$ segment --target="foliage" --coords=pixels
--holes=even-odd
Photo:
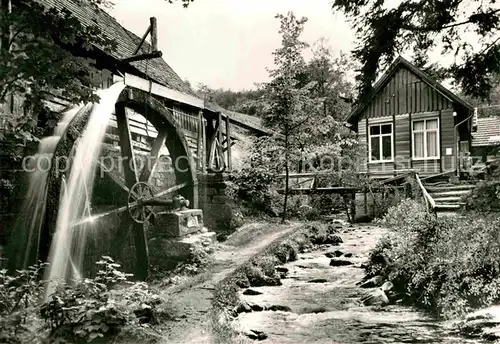
[[[379,218],[384,216],[388,213],[390,209],[398,204],[404,199],[405,195],[401,195],[401,193],[396,186],[383,184],[375,180],[367,180],[365,183],[365,187],[367,190],[367,195],[371,196],[374,206],[374,218]]]
[[[55,92],[74,103],[93,101],[98,99],[92,90],[96,85],[86,58],[74,56],[68,49],[72,47],[82,47],[88,50],[94,45],[105,51],[110,51],[116,48],[116,42],[104,36],[97,25],[84,25],[66,9],[48,8],[34,1],[20,0],[10,13],[4,9],[1,14],[4,32],[7,33],[10,27],[10,35],[4,35],[2,47],[0,51],[0,102],[5,103],[12,94],[24,101],[24,108],[27,113],[34,113],[43,124],[53,128],[57,120],[44,102],[48,94]],[[36,118],[22,114],[15,115],[8,112],[4,114],[7,120],[7,130],[28,136],[37,125]],[[94,6],[106,2],[99,0],[83,6]]]
[[[304,72],[300,77],[304,86],[312,82],[313,84],[311,91],[313,97],[322,102],[322,107],[323,121],[327,119],[332,118],[338,121],[343,121],[350,110],[350,102],[353,96],[353,87],[347,75],[354,68],[354,64],[350,61],[347,55],[341,52],[338,57],[334,57],[331,47],[326,39],[320,38],[313,46],[312,50],[313,56],[311,60],[307,62]],[[325,128],[328,129],[336,122],[324,123]]]
[[[10,180],[6,179],[0,179],[0,208],[3,209],[7,209],[9,197],[11,196],[14,189],[14,186]]]
[[[227,191],[228,195],[232,196],[241,206],[246,215],[265,214],[275,216],[279,214],[275,206],[276,200],[282,200],[277,194],[273,187],[277,180],[280,165],[276,162],[282,162],[283,158],[279,153],[279,149],[273,149],[274,145],[273,137],[256,138],[251,148],[251,153],[249,157],[245,159],[244,166],[241,170],[235,171],[231,174]]]
[[[203,84],[199,84],[195,92],[208,101],[213,102],[225,109],[246,114],[251,116],[255,116],[259,117],[263,116],[264,106],[261,100],[264,95],[264,90],[260,87],[254,90],[233,91],[229,89],[212,89]]]
[[[481,212],[500,211],[500,181],[496,180],[485,180],[487,181],[482,181],[476,184],[476,185],[473,191],[465,197],[466,205],[467,209],[476,211]]]
[[[491,305],[499,300],[500,266],[498,260],[500,249],[500,218],[494,217],[476,216],[472,214],[466,217],[436,217],[427,213],[422,205],[412,200],[404,200],[397,206],[391,209],[385,218],[385,222],[391,230],[387,236],[383,238],[371,254],[368,272],[372,275],[382,275],[392,281],[400,295],[406,302],[416,304],[447,318],[453,318],[464,314],[473,308]]]
[[[333,9],[343,12],[350,20],[356,32],[358,44],[352,54],[361,65],[357,78],[360,101],[369,94],[379,68],[391,62],[395,54],[403,51],[414,50],[414,60],[419,67],[423,67],[428,60],[429,52],[437,48],[442,48],[442,55],[449,55],[455,60],[449,67],[429,65],[427,69],[433,71],[435,76],[452,77],[459,83],[464,93],[481,98],[488,96],[493,85],[491,76],[500,72],[499,54],[500,50],[498,35],[500,28],[500,11],[496,5],[496,0],[464,2],[459,0],[453,1],[404,0],[395,5],[385,0],[334,0]]]
[[[5,343],[16,343],[37,342],[40,338],[36,326],[40,326],[40,321],[37,317],[38,304],[43,292],[44,283],[39,280],[41,273],[47,264],[40,264],[30,267],[26,270],[20,270],[13,276],[8,275],[6,270],[0,270],[0,342]]]
[[[73,285],[65,284],[60,285],[57,289],[41,307],[40,312],[41,316],[46,322],[50,329],[51,337],[71,341],[75,340],[91,342],[97,339],[110,339],[126,327],[131,328],[139,328],[146,324],[154,324],[156,320],[156,306],[159,302],[158,296],[149,290],[145,283],[135,283],[126,281],[131,276],[118,270],[119,264],[114,263],[110,257],[102,257],[102,261],[96,262],[101,268],[94,279],[85,279]]]
[[[284,157],[282,167],[285,173],[285,192],[283,205],[282,220],[285,221],[287,217],[288,185],[288,179],[290,168],[290,163],[299,152],[299,135],[304,132],[303,128],[306,123],[318,110],[317,104],[311,96],[311,85],[301,85],[299,78],[305,67],[305,62],[302,54],[307,44],[300,39],[307,18],[297,19],[291,11],[285,15],[277,15],[276,18],[280,20],[280,28],[279,32],[282,36],[282,46],[273,52],[275,68],[269,72],[271,81],[265,85],[265,99],[267,103],[267,107],[264,118],[264,123],[282,136],[282,140],[274,140],[274,150],[278,149]]]
[[[98,262],[99,270],[95,278],[76,281],[72,284],[60,284],[46,302],[41,303],[45,282],[40,280],[41,275],[47,264],[40,264],[18,272],[13,276],[8,276],[6,270],[0,271],[0,342],[5,343],[40,343],[48,341],[62,343],[87,342],[109,340],[124,330],[131,334],[140,333],[143,328],[155,324],[157,315],[156,306],[160,301],[157,295],[150,290],[146,284],[127,282],[129,275],[118,270],[119,266],[110,257],[104,257]]]
[[[212,264],[213,260],[212,252],[209,244],[194,245],[190,250],[189,258],[182,262],[175,268],[174,273],[176,275],[195,275],[205,270]]]

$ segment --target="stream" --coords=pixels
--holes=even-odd
[[[413,308],[398,305],[382,306],[364,306],[360,299],[370,290],[360,288],[355,284],[362,280],[364,272],[360,265],[367,261],[369,253],[387,229],[374,226],[364,225],[352,227],[344,227],[340,234],[344,242],[337,246],[323,246],[317,250],[299,255],[299,260],[283,265],[288,270],[286,278],[282,279],[282,286],[264,287],[252,287],[251,289],[263,294],[255,295],[244,295],[240,290],[240,300],[266,307],[277,305],[288,307],[287,311],[256,311],[240,314],[233,326],[237,332],[262,331],[267,337],[262,343],[343,343],[447,343],[451,344],[468,343],[483,343],[483,341],[461,338],[452,333],[451,322],[441,322]],[[345,266],[330,266],[330,259],[324,253],[340,250],[344,255],[336,259],[353,263]]]

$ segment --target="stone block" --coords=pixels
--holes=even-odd
[[[203,229],[203,213],[201,209],[188,209],[182,211],[158,213],[157,217],[155,219],[154,231],[156,236],[165,237],[182,237],[189,234],[198,232]]]
[[[154,270],[166,270],[173,269],[178,263],[189,259],[191,254],[191,249],[197,245],[200,246],[213,245],[216,241],[216,232],[206,232],[204,233],[191,234],[182,238],[153,238],[148,241],[148,244],[150,256],[150,264]]]

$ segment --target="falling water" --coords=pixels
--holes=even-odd
[[[18,268],[25,268],[38,259],[38,251],[40,240],[41,228],[45,217],[47,193],[47,180],[56,148],[62,136],[65,132],[69,124],[83,106],[77,106],[65,112],[61,120],[57,125],[52,136],[44,138],[40,141],[37,152],[34,156],[25,160],[26,164],[23,168],[30,173],[28,190],[24,201],[21,208],[21,212],[24,216],[19,216],[14,228],[15,233],[19,235],[18,244],[20,245],[16,251],[17,261],[14,262],[14,266]]]
[[[59,205],[55,234],[51,245],[49,257],[49,268],[45,277],[49,282],[46,292],[46,297],[50,295],[58,282],[81,277],[80,271],[81,269],[86,241],[86,234],[91,222],[81,226],[72,226],[82,219],[90,216],[90,203],[96,170],[98,157],[110,117],[113,112],[116,101],[125,86],[123,83],[116,83],[107,90],[99,91],[100,102],[93,105],[87,125],[75,149],[69,176],[66,181],[66,186],[62,196],[62,200]]]

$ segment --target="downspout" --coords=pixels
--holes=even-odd
[[[470,116],[463,120],[459,123],[454,126],[454,135],[455,153],[456,173],[457,177],[459,177],[459,168],[458,155],[458,151],[460,146],[458,140],[457,142],[458,136],[458,127],[464,123],[468,121],[474,116],[474,111]]]

